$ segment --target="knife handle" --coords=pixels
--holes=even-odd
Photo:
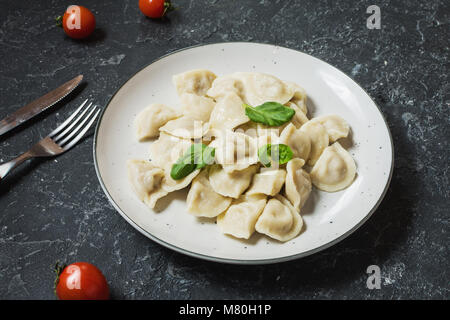
[[[16,158],[12,160],[0,165],[0,181],[11,171],[22,163],[28,159],[32,158],[34,156],[29,152],[25,152]]]

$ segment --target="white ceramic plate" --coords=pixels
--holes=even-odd
[[[345,238],[365,222],[376,209],[388,188],[393,166],[393,146],[389,130],[380,111],[365,91],[356,83],[342,72],[321,60],[297,51],[277,46],[253,43],[221,43],[194,47],[178,51],[162,57],[137,73],[118,90],[105,109],[97,126],[94,142],[94,157],[97,174],[104,191],[118,212],[134,227],[149,238],[167,247],[188,255],[214,261],[242,264],[272,263],[294,259],[320,251]],[[134,135],[133,120],[138,112],[151,103],[158,102],[179,108],[178,99],[172,81],[172,75],[196,68],[210,69],[218,75],[241,71],[253,71],[271,74],[283,80],[294,81],[305,88],[309,98],[307,105],[311,115],[315,116],[331,113],[340,115],[350,123],[353,138],[343,143],[355,159],[357,166],[357,178],[349,188],[335,193],[318,192],[315,188],[302,213],[306,228],[299,236],[284,244],[255,233],[249,241],[239,240],[221,233],[214,221],[197,218],[187,213],[185,200],[188,190],[181,190],[161,200],[164,210],[158,213],[152,211],[137,199],[127,179],[126,160],[130,158],[148,159],[150,142],[138,143]]]

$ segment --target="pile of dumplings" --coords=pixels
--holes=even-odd
[[[290,240],[299,235],[303,227],[301,210],[309,196],[313,185],[319,189],[328,192],[339,191],[351,185],[355,177],[356,167],[354,160],[337,140],[348,136],[350,128],[346,121],[338,115],[326,115],[308,119],[305,90],[295,83],[284,81],[268,74],[245,72],[239,72],[219,77],[209,70],[192,70],[172,77],[181,103],[181,111],[176,110],[162,104],[152,104],[140,112],[135,119],[135,129],[138,140],[156,139],[150,146],[150,160],[129,159],[127,164],[129,179],[139,199],[153,209],[159,199],[174,191],[190,186],[187,197],[187,209],[193,216],[214,218],[223,233],[248,240],[255,231],[282,242]],[[172,166],[193,144],[199,142],[215,148],[215,160],[213,164],[194,171],[182,179],[174,180],[170,174]],[[245,114],[245,104],[255,107],[269,101],[277,102],[295,110],[291,120],[278,127],[271,127],[251,121]],[[275,144],[284,144],[290,147],[294,157],[285,164],[266,168],[258,161],[258,148],[268,143]]]

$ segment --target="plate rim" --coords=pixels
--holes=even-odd
[[[357,82],[340,69],[321,59],[299,50],[269,43],[241,41],[234,41],[230,42],[218,42],[203,44],[198,44],[171,51],[153,60],[148,64],[140,69],[125,80],[108,100],[104,108],[102,109],[95,127],[93,143],[93,157],[96,174],[103,191],[107,197],[109,201],[120,215],[139,232],[148,238],[161,245],[177,252],[192,257],[219,263],[225,263],[237,265],[258,265],[278,263],[299,259],[322,251],[344,240],[362,226],[375,212],[383,200],[389,188],[392,179],[394,164],[394,146],[391,131],[384,115],[381,109],[364,88]],[[184,249],[160,239],[147,231],[140,226],[129,217],[126,214],[114,200],[108,191],[100,173],[99,168],[96,151],[99,129],[104,115],[111,102],[120,90],[132,79],[152,64],[169,56],[183,51],[200,47],[219,45],[228,45],[231,44],[243,44],[260,45],[285,49],[295,51],[320,61],[337,70],[354,83],[366,94],[376,107],[382,118],[387,129],[392,151],[389,174],[387,182],[379,198],[367,215],[352,228],[335,239],[316,248],[301,253],[275,258],[248,260],[216,257],[199,253]]]

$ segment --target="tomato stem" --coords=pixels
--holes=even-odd
[[[173,6],[170,0],[166,0],[164,3],[164,9],[163,16],[167,13],[176,9],[177,8]]]
[[[62,27],[62,23],[63,19],[62,16],[59,16],[55,18],[56,24],[57,26]]]
[[[59,282],[59,279],[61,274],[66,267],[68,265],[64,264],[60,264],[59,261],[57,261],[53,269],[56,274],[56,277],[54,281],[54,293],[57,297],[56,289]]]

